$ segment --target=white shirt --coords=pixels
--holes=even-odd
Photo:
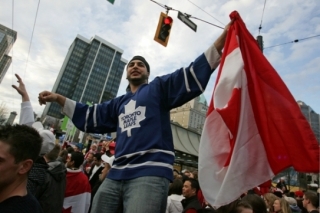
[[[101,163],[100,166],[96,166],[96,164],[94,167],[91,175],[89,179],[90,181],[93,176],[102,165]]]
[[[167,206],[166,213],[181,213],[183,211],[183,207],[181,201],[181,200],[185,198],[181,195],[173,194],[169,196],[168,197],[167,202]]]

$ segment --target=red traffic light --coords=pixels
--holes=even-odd
[[[173,19],[169,16],[167,16],[164,20],[164,24],[169,25],[173,22]]]
[[[154,40],[165,47],[166,47],[168,42],[172,25],[173,21],[173,19],[169,16],[166,14],[162,12],[160,15],[158,23],[156,32],[154,38]]]

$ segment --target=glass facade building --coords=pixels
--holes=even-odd
[[[315,112],[312,108],[303,102],[301,101],[297,101],[298,104],[303,114],[309,123],[317,139],[319,144],[320,144],[320,115]]]
[[[17,36],[17,32],[0,24],[0,83],[1,83],[11,63],[12,59],[8,54],[10,51],[13,45],[16,40]]]
[[[116,97],[119,87],[123,72],[128,61],[121,57],[123,52],[123,50],[97,36],[95,36],[89,40],[79,35],[78,35],[70,47],[59,74],[52,90],[53,91],[76,101],[84,103],[100,103]],[[42,117],[47,116],[51,116],[57,118],[62,118],[61,107],[55,103],[46,105]]]

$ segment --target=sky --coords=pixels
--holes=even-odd
[[[170,73],[179,68],[187,66],[208,48],[222,32],[221,29],[195,19],[191,19],[197,26],[197,32],[193,31],[177,18],[177,11],[169,11],[169,15],[174,19],[167,48],[162,46],[153,40],[161,11],[166,12],[164,8],[149,0],[115,0],[114,5],[105,0],[52,0],[26,0],[22,1],[2,0],[0,10],[0,23],[18,32],[17,39],[9,55],[12,56],[13,61],[0,86],[0,104],[4,103],[9,112],[13,111],[20,112],[21,96],[10,86],[17,83],[14,74],[18,74],[23,78],[30,96],[34,111],[40,116],[44,108],[38,104],[37,99],[39,92],[46,90],[51,90],[70,46],[77,35],[81,35],[89,39],[97,35],[124,50],[122,57],[129,60],[135,55],[143,55],[150,65],[151,72],[150,80],[158,76]],[[320,35],[320,2],[313,0],[280,1],[276,0],[227,0],[223,1],[215,0],[158,0],[157,2],[211,23],[223,27],[230,21],[229,14],[236,9],[241,16],[251,34],[255,37],[259,35],[259,26],[262,20],[262,28],[260,32],[264,39],[264,46],[268,47],[314,36]],[[320,113],[320,37],[315,37],[297,42],[265,49],[264,54],[283,80],[296,100],[300,100],[312,107],[315,112]],[[208,102],[210,101],[216,77],[217,71],[212,75],[204,94]],[[119,89],[118,95],[124,94],[127,83],[124,72]],[[39,6],[37,19],[36,14],[38,2]],[[20,120],[18,115],[15,121]]]

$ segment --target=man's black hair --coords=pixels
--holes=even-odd
[[[79,167],[83,164],[84,160],[84,157],[82,153],[80,152],[73,152],[71,153],[71,157],[70,161],[74,161],[74,167],[77,168],[81,168]]]
[[[98,153],[94,154],[93,158],[94,156],[99,162],[101,159],[102,154],[101,153]]]
[[[196,194],[197,194],[200,188],[199,183],[196,179],[192,178],[188,178],[184,180],[185,181],[183,182],[188,181],[191,183],[191,187],[192,189],[196,189]]]
[[[34,128],[24,125],[15,125],[11,126],[7,125],[0,128],[0,141],[9,145],[10,147],[9,153],[14,157],[16,163],[29,159],[33,160],[34,163],[38,157],[41,149],[42,143],[42,139],[38,132]]]

